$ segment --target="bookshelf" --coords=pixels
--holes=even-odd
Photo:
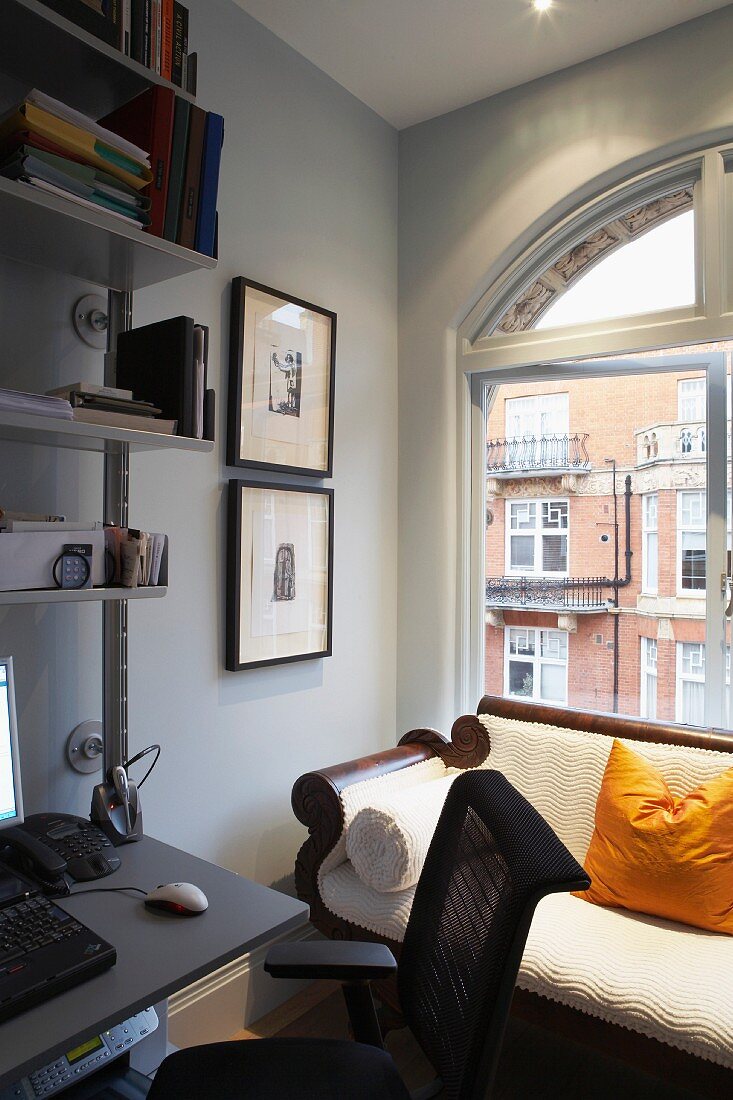
[[[111,444],[128,445],[130,452],[145,452],[153,449],[166,450],[179,450],[206,453],[213,451],[214,442],[175,435],[170,435],[70,421],[31,414],[0,410],[0,439],[82,451],[105,452]]]
[[[105,602],[163,598],[168,592],[167,586],[146,586],[135,589],[116,587],[75,590],[46,589],[0,592],[0,606],[75,603]]]
[[[217,260],[154,236],[102,210],[92,210],[60,197],[46,193],[25,183],[0,177],[0,253],[7,258],[47,268],[118,291],[132,292],[196,270],[215,269]]]
[[[36,0],[2,0],[3,31],[0,35],[0,70],[29,87],[38,87],[73,107],[98,118],[119,106],[154,84],[173,88],[178,95],[194,103],[191,95],[92,35]]]
[[[8,259],[46,268],[105,287],[108,292],[108,348],[115,348],[118,334],[132,327],[133,292],[197,270],[214,270],[217,260],[146,233],[100,209],[95,211],[19,182],[0,178],[0,255]],[[103,116],[152,86],[172,87],[177,95],[193,103],[193,97],[35,0],[0,0],[0,73],[18,83],[19,96],[34,86],[94,118]],[[128,605],[131,601],[163,598],[168,592],[167,546],[158,586],[133,589],[113,587],[78,590],[53,589],[0,592],[0,606],[99,603],[102,608],[103,766],[105,771],[128,757]],[[213,452],[213,442],[53,419],[25,413],[0,412],[0,439],[101,453],[104,460],[104,520],[120,526],[129,527],[130,483],[130,454],[137,451],[166,451]],[[104,384],[115,386],[114,356],[106,357]]]

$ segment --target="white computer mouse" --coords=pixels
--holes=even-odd
[[[203,913],[208,907],[208,901],[205,894],[195,885],[181,882],[161,885],[147,894],[144,900],[145,907],[166,911],[181,916],[194,916]]]

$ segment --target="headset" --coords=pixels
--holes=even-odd
[[[101,828],[115,846],[140,840],[143,835],[142,811],[138,792],[157,764],[161,751],[160,745],[153,743],[123,763],[111,767],[106,773],[105,780],[93,789],[90,819]],[[152,752],[156,753],[155,757],[144,776],[137,784],[129,778],[128,769]]]

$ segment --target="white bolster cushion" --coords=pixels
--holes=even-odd
[[[408,790],[361,809],[352,820],[346,836],[346,852],[355,872],[366,885],[381,893],[390,893],[404,890],[417,884],[445,799],[456,775],[451,775]]]

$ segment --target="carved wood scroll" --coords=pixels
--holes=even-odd
[[[344,820],[340,792],[351,784],[404,768],[436,756],[440,757],[447,767],[470,768],[480,765],[489,754],[490,744],[488,734],[475,715],[464,715],[454,721],[449,742],[437,730],[417,729],[406,734],[396,748],[302,775],[294,784],[291,800],[294,813],[298,820],[308,828],[309,835],[298,853],[295,868],[295,881],[297,896],[310,905],[312,923],[331,938],[346,938],[379,939],[335,916],[323,905],[318,888],[318,874],[325,857],[333,850],[343,830]]]

